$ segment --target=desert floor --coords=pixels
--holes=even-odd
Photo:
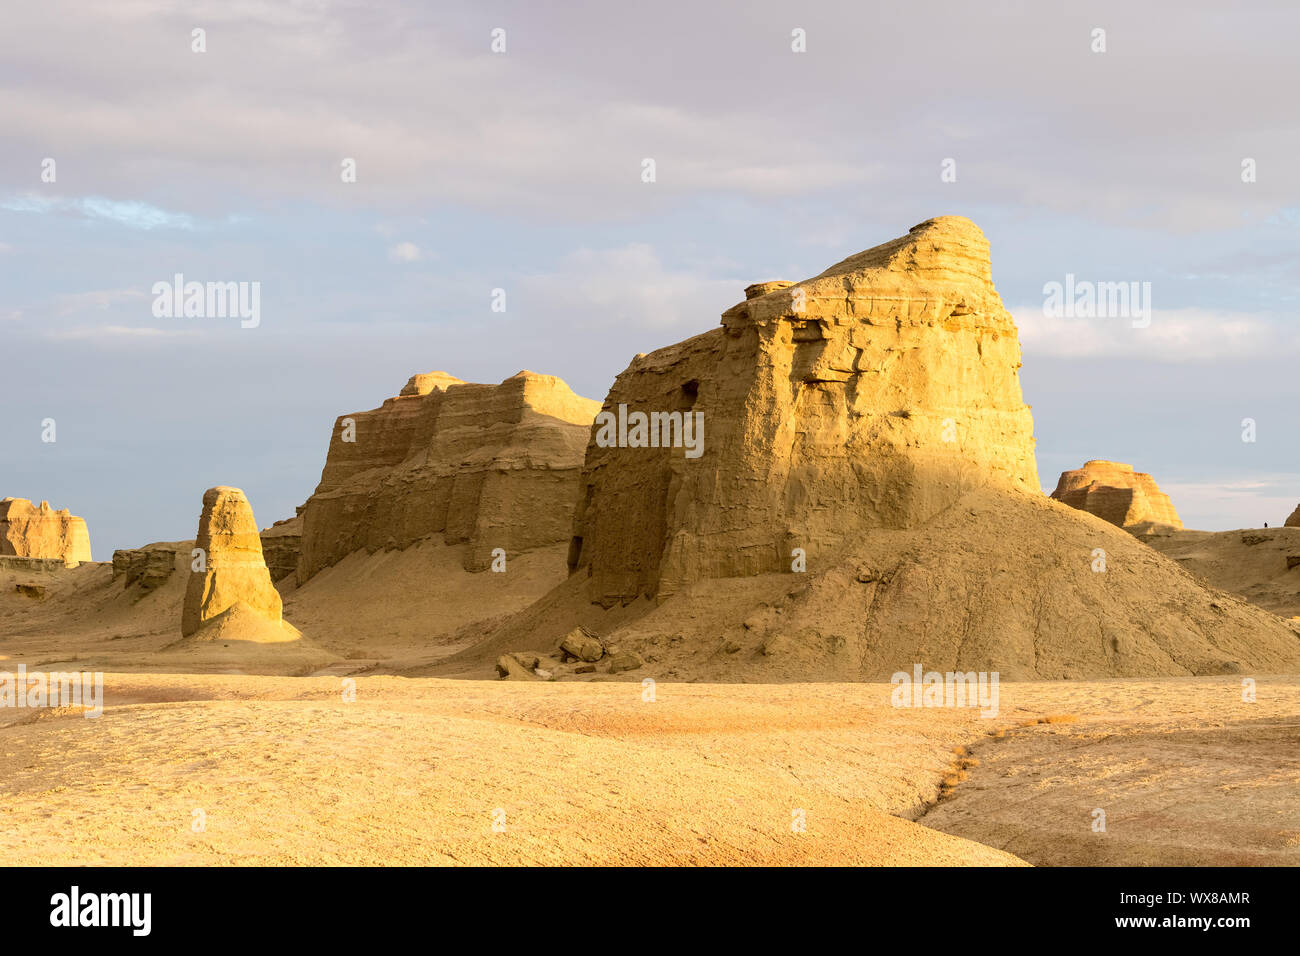
[[[1258,701],[1245,703],[1240,678],[1003,683],[997,718],[962,708],[894,709],[887,684],[658,684],[650,701],[640,682],[534,683],[359,677],[350,703],[344,678],[113,673],[105,675],[105,710],[96,720],[70,710],[0,710],[0,864],[1021,864],[1300,864],[1300,677],[1258,678]],[[1105,811],[1106,832],[1093,832],[1096,809]]]

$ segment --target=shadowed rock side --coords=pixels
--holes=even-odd
[[[36,507],[30,500],[10,497],[0,500],[0,554],[26,558],[61,560],[70,565],[92,561],[87,525],[82,518],[71,515],[67,509],[54,511],[46,500]]]
[[[282,617],[281,597],[273,585],[263,557],[259,533],[250,504],[241,489],[219,485],[205,492],[195,547],[203,552],[204,570],[191,570],[187,583],[182,620],[182,634],[188,637],[231,610],[242,620],[250,616],[278,624]]]
[[[296,575],[300,584],[357,550],[402,549],[430,535],[441,535],[444,544],[465,544],[464,567],[475,572],[489,567],[496,547],[510,555],[568,539],[582,454],[599,404],[574,394],[560,378],[523,371],[497,385],[469,384],[440,372],[414,376],[397,397],[386,400],[380,408],[337,419],[320,483],[302,510],[301,552]]]
[[[723,313],[721,328],[639,358],[615,381],[604,409],[703,413],[704,453],[692,461],[678,448],[627,448],[589,444],[569,564],[592,578],[593,597],[606,605],[675,592],[685,581],[790,570],[793,548],[803,548],[810,563],[825,563],[874,528],[903,528],[922,523],[977,485],[1037,489],[1031,415],[1021,396],[1017,332],[992,283],[987,240],[973,222],[945,216],[917,225],[906,236],[854,256],[801,283],[767,282],[749,287],[747,300]]]
[[[1284,527],[1300,527],[1300,505],[1293,511],[1284,522]]]
[[[154,542],[137,549],[119,549],[114,552],[112,560],[112,581],[122,580],[122,587],[127,589],[138,584],[143,591],[152,591],[166,583],[179,566],[188,570],[194,545],[193,541],[179,542]]]
[[[272,526],[260,532],[260,539],[265,561],[273,581],[278,582],[296,573],[297,566],[300,559],[302,529],[303,523],[300,515],[293,518],[275,522]]]
[[[1018,335],[991,282],[987,242],[972,222],[948,217],[922,223],[904,237],[846,260],[810,281],[751,286],[751,298],[722,315],[723,328],[636,359],[610,391],[605,410],[704,412],[703,452],[693,459],[682,448],[606,447],[594,437],[587,449],[567,582],[526,610],[492,628],[477,645],[417,673],[486,677],[503,655],[520,654],[560,680],[583,677],[558,644],[578,626],[645,662],[627,673],[630,679],[777,681],[885,679],[914,667],[991,671],[1018,679],[1291,672],[1300,666],[1300,637],[1287,621],[1206,585],[1116,526],[1043,496],[1034,461],[1031,416],[1020,395]]]
[[[1051,497],[1080,510],[1093,514],[1119,527],[1141,533],[1158,527],[1182,529],[1183,525],[1169,497],[1161,492],[1151,474],[1135,472],[1132,465],[1104,460],[1091,460],[1080,469],[1063,472]]]

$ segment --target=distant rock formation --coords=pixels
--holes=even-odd
[[[301,554],[296,572],[299,585],[356,550],[402,549],[436,533],[447,544],[466,544],[463,566],[472,572],[490,567],[494,548],[510,554],[567,540],[583,453],[599,404],[574,394],[560,378],[523,371],[497,385],[470,384],[440,372],[413,376],[397,397],[386,400],[379,409],[342,416],[336,421],[320,483],[302,510]]]
[[[149,544],[137,549],[121,549],[114,552],[112,560],[112,580],[123,579],[123,588],[138,585],[145,591],[153,590],[165,583],[176,569],[179,555],[183,555],[187,566],[195,543],[188,542],[158,542]]]
[[[1075,508],[1090,513],[1126,530],[1142,531],[1160,527],[1182,529],[1183,525],[1169,497],[1161,492],[1150,474],[1135,472],[1132,465],[1104,460],[1090,460],[1080,469],[1063,472],[1051,497]]]
[[[703,453],[692,459],[681,448],[601,447],[594,432],[587,451],[569,566],[591,575],[594,592],[605,606],[675,591],[692,580],[791,570],[795,548],[819,564],[875,528],[906,528],[921,523],[976,486],[1037,489],[1031,412],[1023,401],[1018,376],[1021,354],[1014,324],[992,282],[988,242],[977,226],[962,217],[928,219],[898,239],[857,254],[802,282],[768,281],[747,287],[745,301],[722,313],[722,327],[636,359],[615,381],[604,408],[703,416]]]
[[[205,493],[195,546],[204,553],[204,567],[202,571],[191,570],[186,591],[182,622],[182,634],[189,637],[239,603],[246,606],[237,612],[242,615],[250,611],[269,622],[278,623],[283,618],[281,597],[273,585],[263,556],[259,534],[251,507],[243,491],[235,487],[219,486],[210,489]]]
[[[300,515],[296,517],[275,522],[271,527],[261,531],[260,539],[265,560],[273,581],[278,582],[296,572],[300,556],[303,521]]]
[[[60,558],[47,559],[8,555],[0,555],[0,570],[32,571],[53,573],[77,566],[75,562],[71,564]]]
[[[0,501],[0,554],[29,558],[60,560],[71,566],[92,560],[87,526],[82,518],[74,516],[66,509],[56,511],[51,508],[48,501],[42,501],[39,507],[33,506],[30,500],[10,497]]]
[[[1284,522],[1284,527],[1300,527],[1300,505],[1298,505],[1288,518]]]

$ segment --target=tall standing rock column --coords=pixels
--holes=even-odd
[[[191,572],[187,586],[182,622],[182,635],[189,636],[237,603],[242,603],[271,622],[282,620],[282,601],[272,582],[263,554],[259,532],[251,507],[243,491],[235,487],[217,486],[205,492],[195,547],[204,552],[204,570]]]

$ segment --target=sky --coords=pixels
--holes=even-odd
[[[1300,6],[1278,2],[1149,4],[778,2],[310,2],[120,0],[96,3],[6,3],[0,34],[0,495],[44,500],[86,518],[97,561],[118,549],[193,536],[206,487],[242,486],[262,526],[292,515],[317,484],[335,417],[379,405],[415,373],[441,369],[468,381],[498,382],[523,369],[562,376],[578,393],[600,399],[632,357],[710,329],[753,281],[807,278],[934,215],[968,215],[990,238],[994,281],[1021,329],[1024,398],[1033,408],[1041,483],[1094,457],[1125,461],[1154,475],[1189,527],[1215,530],[1280,524],[1300,500],[1293,411],[1299,403],[1300,129],[1293,98],[1300,85]],[[257,326],[233,316],[156,316],[154,286],[180,273],[187,281],[259,283]],[[1134,281],[1149,292],[1150,318],[1050,315],[1045,285]]]

